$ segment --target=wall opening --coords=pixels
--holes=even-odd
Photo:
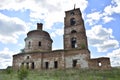
[[[47,62],[45,62],[45,69],[48,69],[49,67],[49,63]]]
[[[71,31],[72,35],[73,33],[77,33],[77,31],[73,30]]]
[[[71,41],[71,46],[72,48],[76,48],[77,47],[77,43],[76,38],[72,38]]]
[[[31,42],[29,40],[28,44],[28,48],[32,47],[31,46]]]
[[[58,68],[58,61],[54,61],[54,68]]]
[[[26,68],[29,69],[29,63],[26,63]]]
[[[98,61],[98,66],[101,67],[102,65],[101,61]]]
[[[73,60],[73,68],[77,66],[77,60]]]
[[[24,67],[24,63],[22,61],[21,66],[22,67]]]
[[[41,46],[41,42],[39,40],[38,46],[40,47]]]
[[[34,62],[32,62],[31,65],[31,69],[34,69],[35,67]]]
[[[76,21],[75,22],[75,18],[71,18],[70,21],[70,25],[75,25]]]
[[[75,13],[73,11],[69,14],[74,15]]]
[[[28,59],[31,57],[27,56],[27,60]]]

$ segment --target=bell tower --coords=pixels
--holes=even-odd
[[[84,25],[84,21],[83,21],[81,12],[79,8],[75,9],[75,8],[72,10],[70,10],[65,12],[64,25],[64,40],[63,38],[64,42],[64,48],[65,50],[76,49],[88,49],[87,38],[85,29]]]

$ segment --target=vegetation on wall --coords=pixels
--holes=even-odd
[[[81,44],[81,49],[85,49],[86,47],[84,43]]]

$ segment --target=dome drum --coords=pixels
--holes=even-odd
[[[26,52],[37,51],[51,51],[52,49],[52,43],[53,41],[50,36],[48,32],[42,30],[41,25],[41,23],[39,23],[39,27],[38,28],[37,26],[37,30],[33,30],[27,33],[27,37],[25,39],[25,47],[24,51]],[[38,26],[38,22],[37,25]]]

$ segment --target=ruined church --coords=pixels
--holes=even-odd
[[[13,68],[16,69],[16,70],[21,68],[21,66],[25,66],[28,69],[35,70],[52,69],[60,69],[75,68],[82,69],[80,68],[95,69],[107,69],[111,67],[110,62],[110,58],[106,57],[94,58],[92,59],[90,56],[90,52],[88,48],[88,46],[86,32],[83,19],[82,16],[82,14],[79,8],[78,8],[67,11],[65,11],[64,24],[64,29],[63,42],[64,48],[60,50],[52,50],[52,45],[53,41],[50,36],[48,32],[43,30],[43,24],[41,23],[37,23],[37,29],[35,30],[30,31],[27,33],[27,37],[23,40],[25,40],[25,47],[23,51],[17,54],[13,55]]]

